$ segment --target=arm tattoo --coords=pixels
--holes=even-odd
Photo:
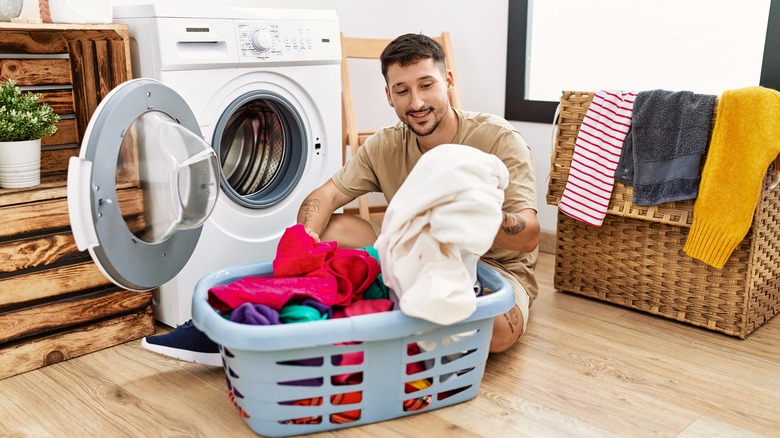
[[[502,211],[503,217],[501,228],[506,234],[511,235],[515,235],[520,233],[525,230],[526,226],[525,220],[520,216],[516,214],[509,214]]]
[[[302,204],[300,209],[299,218],[303,224],[307,224],[311,218],[312,215],[320,212],[321,207],[321,203],[319,199],[308,199]]]

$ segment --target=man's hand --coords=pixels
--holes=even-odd
[[[307,227],[305,227],[306,232],[316,241],[314,242],[320,242],[320,238],[318,234]]]

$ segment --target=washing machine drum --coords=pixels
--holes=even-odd
[[[285,199],[298,184],[303,174],[306,156],[303,145],[307,144],[306,133],[300,115],[288,100],[273,92],[259,90],[246,93],[233,101],[223,112],[215,127],[212,144],[220,159],[222,170],[222,190],[233,202],[248,208],[268,208]]]
[[[219,191],[219,164],[215,152],[203,139],[193,112],[176,92],[159,82],[151,79],[135,79],[121,84],[106,96],[93,114],[84,136],[79,157],[70,158],[68,173],[68,208],[73,235],[79,250],[88,249],[97,266],[116,284],[129,290],[148,290],[159,286],[176,276],[189,259],[198,241],[202,226],[213,210]]]

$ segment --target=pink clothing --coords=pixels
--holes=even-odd
[[[278,310],[294,297],[310,297],[327,306],[346,306],[356,300],[362,299],[364,291],[375,281],[380,272],[379,262],[366,251],[353,249],[338,248],[335,241],[317,242],[307,233],[301,223],[287,228],[277,248],[277,255],[273,263],[274,269],[274,277],[245,277],[229,284],[212,287],[209,291],[209,302],[216,310],[229,311],[236,308],[246,301],[255,304],[264,304]]]
[[[601,226],[607,211],[615,180],[615,171],[619,163],[623,144],[630,127],[636,93],[597,91],[594,96],[581,124],[575,144],[569,175],[558,207],[561,212],[576,219],[594,226]]]

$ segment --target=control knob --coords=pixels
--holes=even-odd
[[[271,47],[272,43],[272,38],[270,33],[264,30],[257,30],[252,33],[251,39],[251,43],[254,48],[259,51],[262,52],[268,51]]]

